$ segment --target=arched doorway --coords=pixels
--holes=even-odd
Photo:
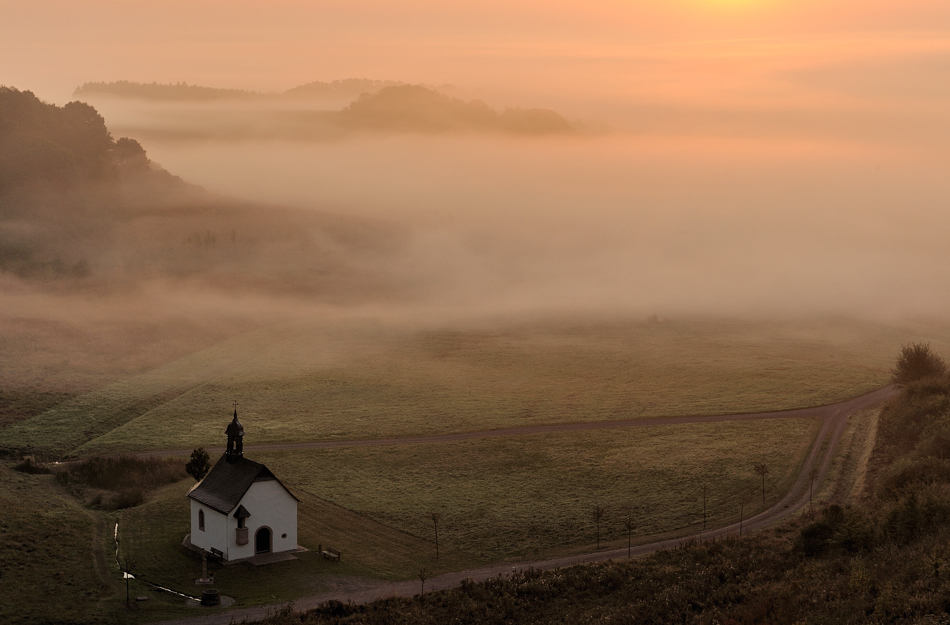
[[[267,553],[271,551],[271,543],[272,533],[269,527],[260,527],[255,534],[255,552],[258,554]]]

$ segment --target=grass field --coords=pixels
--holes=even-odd
[[[256,326],[254,322],[235,316],[219,317],[213,321],[183,315],[178,311],[155,312],[160,306],[146,306],[130,310],[120,302],[90,298],[80,303],[57,301],[53,302],[5,293],[17,301],[0,306],[0,428],[33,417],[61,403],[139,374],[146,373],[197,351],[211,347],[234,335],[244,333]]]
[[[591,507],[605,506],[602,543],[625,543],[621,515],[631,513],[639,540],[697,529],[702,521],[702,482],[708,482],[708,524],[713,527],[738,518],[740,503],[750,515],[763,507],[754,463],[768,463],[767,502],[786,490],[818,423],[803,419],[641,428],[475,440],[438,444],[254,453],[255,443],[442,433],[544,423],[781,409],[834,402],[883,385],[901,343],[929,339],[939,353],[947,353],[950,334],[923,326],[890,326],[842,321],[776,322],[684,320],[659,323],[625,322],[522,324],[449,330],[352,322],[293,322],[245,333],[156,368],[136,373],[0,429],[0,448],[60,455],[221,445],[232,401],[238,400],[248,456],[267,463],[300,497],[300,543],[311,550],[292,563],[261,572],[245,564],[218,570],[219,589],[247,605],[312,594],[348,575],[396,579],[411,578],[422,564],[441,572],[504,559],[526,559],[589,550],[596,540]],[[119,610],[125,596],[109,580],[117,576],[102,528],[118,518],[123,557],[131,556],[140,577],[192,594],[201,562],[179,545],[188,528],[187,480],[156,491],[144,505],[113,515],[85,510],[47,476],[27,476],[4,470],[0,500],[12,512],[0,520],[6,546],[3,576],[18,575],[17,583],[6,586],[18,613],[40,593],[56,593],[76,609],[74,620],[90,622]],[[191,614],[181,603],[134,580],[133,594],[152,596],[129,616],[136,620]],[[335,566],[315,555],[318,545],[339,547],[344,560]],[[430,512],[439,512],[441,559],[435,563]],[[57,396],[45,391],[34,404],[49,407]],[[36,573],[24,573],[37,554]],[[16,390],[16,401],[31,402]]]
[[[290,485],[429,541],[434,540],[430,512],[439,512],[441,546],[466,554],[475,562],[534,557],[594,544],[597,536],[589,513],[595,504],[606,508],[601,540],[625,537],[621,517],[631,513],[639,536],[660,534],[697,526],[702,523],[702,482],[708,483],[708,521],[712,527],[739,516],[740,501],[747,503],[746,512],[762,509],[760,480],[753,470],[755,462],[770,465],[765,500],[772,501],[786,489],[818,427],[817,421],[800,419],[765,422],[740,422],[542,435],[396,447],[355,448],[255,454]]]
[[[393,579],[411,579],[421,565],[442,572],[502,560],[520,560],[593,549],[597,537],[589,511],[595,503],[608,509],[602,524],[602,546],[624,542],[621,515],[628,512],[635,518],[637,541],[702,525],[702,481],[708,482],[708,521],[711,527],[738,517],[741,502],[748,516],[762,508],[759,478],[751,464],[764,461],[771,467],[765,498],[770,503],[787,488],[819,424],[812,420],[800,419],[777,422],[745,422],[647,428],[643,431],[617,431],[384,448],[272,453],[253,456],[268,465],[301,497],[299,542],[310,550],[293,563],[269,568],[263,578],[250,564],[218,568],[216,586],[248,605],[315,593],[340,574]],[[186,481],[161,490],[150,503],[120,513],[121,553],[133,556],[139,576],[187,593],[201,566],[197,557],[179,546],[189,528]],[[340,564],[331,564],[317,555],[319,545],[336,547],[345,554]],[[436,561],[430,512],[440,513],[440,559]]]
[[[800,407],[838,401],[887,383],[890,363],[902,343],[918,338],[931,339],[939,350],[950,338],[927,329],[839,321],[807,322],[757,322],[691,320],[649,324],[643,322],[529,325],[460,331],[384,328],[368,324],[295,323],[259,330],[105,388],[0,431],[0,448],[75,450],[82,454],[219,445],[221,424],[236,399],[251,442],[272,442],[430,434],[531,424],[689,414],[717,414]]]

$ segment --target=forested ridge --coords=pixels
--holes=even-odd
[[[130,138],[114,139],[96,109],[86,103],[75,101],[61,107],[43,102],[29,91],[0,86],[0,271],[28,279],[86,278],[92,271],[91,246],[101,246],[110,236],[115,215],[142,203],[147,196],[150,203],[162,203],[191,188],[183,181],[151,163],[141,145]]]
[[[38,190],[44,188],[62,192],[76,191],[78,186],[93,183],[107,185],[117,183],[123,175],[142,174],[148,171],[149,163],[144,150],[137,141],[126,138],[114,140],[95,108],[83,102],[73,101],[62,107],[42,102],[31,91],[20,91],[7,87],[0,87],[0,199],[18,189]],[[3,208],[9,208],[10,204],[4,201]]]

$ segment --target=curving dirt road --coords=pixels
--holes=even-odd
[[[816,407],[769,412],[728,415],[685,416],[547,424],[464,432],[437,435],[341,440],[329,440],[254,444],[251,450],[255,452],[352,447],[410,445],[548,433],[687,424],[710,423],[730,421],[796,418],[825,418],[839,410],[856,411],[883,401],[895,392],[892,387],[888,386],[840,403]],[[171,449],[136,453],[140,457],[189,456],[193,449]],[[210,447],[206,449],[212,456],[225,451],[225,447]]]
[[[822,419],[822,426],[794,484],[785,496],[770,508],[741,522],[743,533],[766,526],[798,511],[808,503],[810,475],[813,467],[817,467],[816,486],[822,483],[828,473],[839,441],[852,414],[881,403],[897,393],[894,387],[888,386],[840,403],[820,407],[774,412],[734,415],[681,417],[531,426],[443,435],[399,438],[254,445],[254,451],[414,444],[552,432],[746,420],[810,417]],[[439,590],[457,586],[464,579],[482,581],[495,576],[509,574],[518,569],[552,569],[587,563],[626,558],[628,551],[626,547],[543,560],[500,563],[441,575],[426,581],[426,589]],[[419,581],[390,582],[368,579],[340,579],[332,589],[318,595],[297,599],[292,603],[298,612],[311,609],[328,600],[350,601],[362,603],[393,596],[411,596],[419,592]],[[237,622],[250,622],[263,619],[280,606],[273,605],[248,608],[165,621],[158,625],[226,625]],[[717,538],[739,534],[740,523],[730,525],[683,537],[638,545],[631,549],[632,555],[642,555],[677,546],[690,540]],[[171,450],[140,455],[189,455],[191,450]]]

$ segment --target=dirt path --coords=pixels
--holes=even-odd
[[[321,441],[312,443],[255,445],[254,450],[299,449],[329,447],[412,444],[552,432],[744,420],[811,417],[823,419],[820,430],[795,482],[786,495],[770,508],[741,522],[741,529],[743,533],[769,525],[798,511],[808,504],[810,477],[813,466],[818,470],[814,483],[816,489],[827,476],[839,441],[852,414],[881,403],[898,392],[889,386],[837,404],[807,409],[739,415],[684,417],[533,426],[435,436],[347,441]],[[629,554],[626,547],[535,561],[508,562],[444,574],[426,581],[426,590],[439,590],[458,586],[464,578],[477,582],[529,568],[545,570],[601,561],[625,559]],[[368,579],[341,579],[331,583],[331,589],[318,595],[298,599],[293,602],[294,610],[301,611],[312,609],[329,600],[362,603],[393,596],[412,596],[420,591],[420,582],[416,580],[393,582]],[[223,625],[261,620],[279,608],[282,604],[247,608],[166,621],[157,625]],[[631,555],[637,556],[676,546],[695,539],[711,539],[740,534],[740,523],[730,525],[683,537],[642,544],[631,548]],[[175,450],[170,452],[156,452],[152,455],[177,453],[188,455],[190,451]]]
[[[779,411],[730,415],[685,416],[548,424],[424,436],[394,437],[385,438],[273,443],[254,444],[251,450],[255,452],[351,447],[386,446],[422,444],[561,432],[600,430],[607,429],[724,422],[729,421],[799,418],[825,418],[839,410],[855,411],[880,402],[894,392],[891,387],[885,387],[843,402],[825,406]],[[137,453],[138,457],[190,456],[192,449],[172,449]],[[210,447],[206,449],[212,456],[225,451],[225,447]]]

